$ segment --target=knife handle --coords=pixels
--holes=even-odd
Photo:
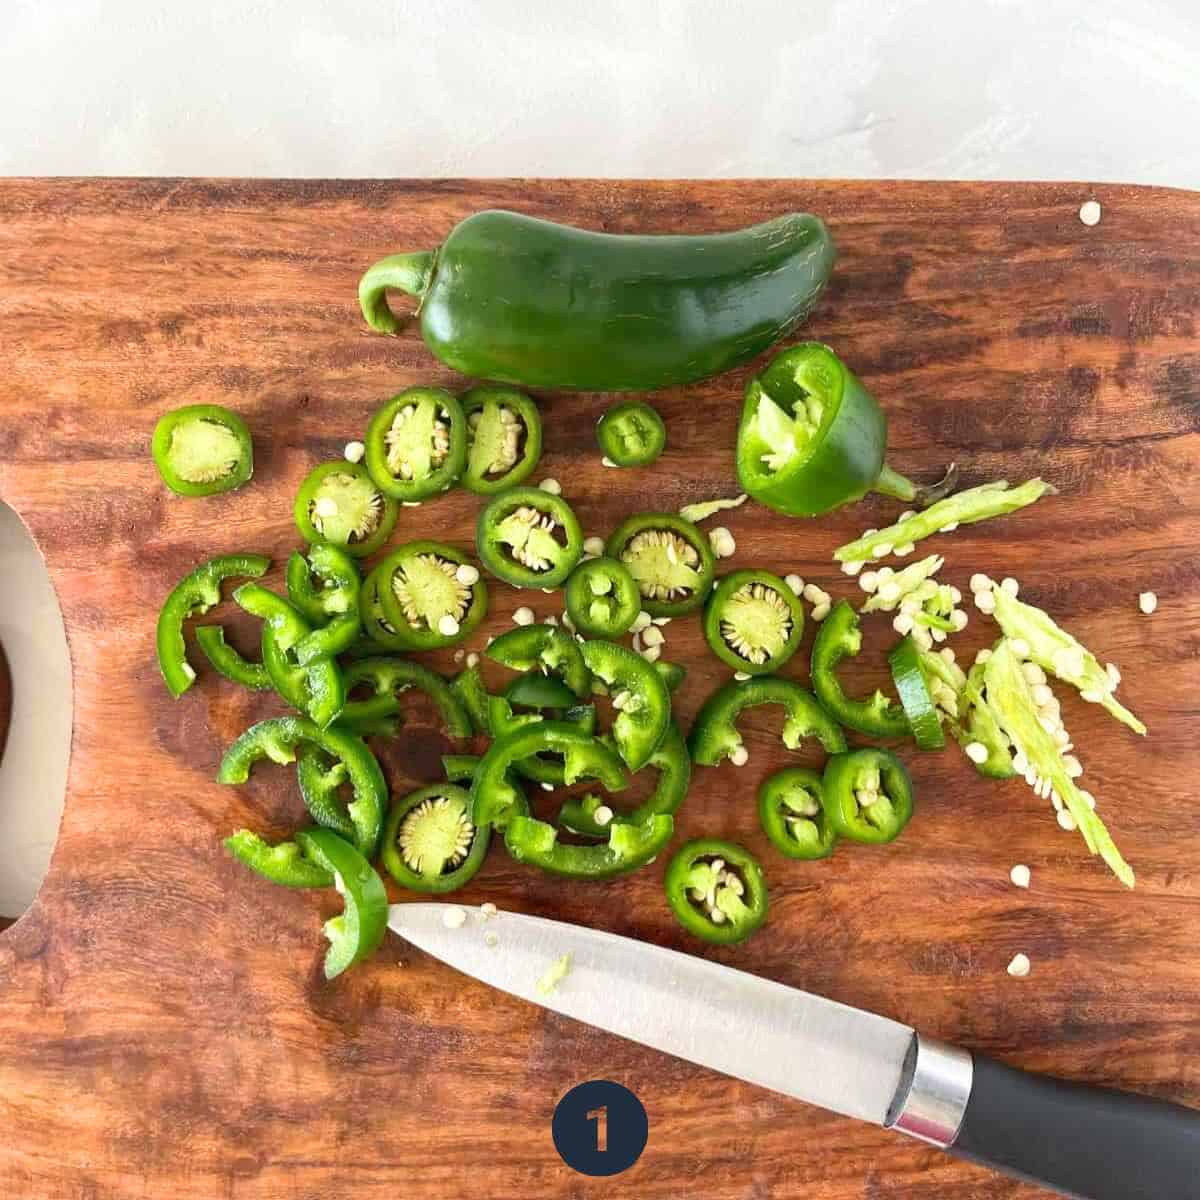
[[[1188,1200],[1200,1195],[1200,1112],[1148,1097],[1069,1082],[1019,1070],[975,1054],[968,1101],[951,1152],[1084,1200]]]

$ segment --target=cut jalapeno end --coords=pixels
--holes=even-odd
[[[304,538],[311,543],[327,542],[341,547],[354,558],[366,557],[381,548],[395,525],[398,508],[396,501],[382,492],[362,464],[335,461],[321,464],[310,473],[300,487],[295,504],[294,515],[297,526]]]
[[[783,580],[769,572],[758,570],[738,570],[720,580],[707,601],[704,619],[704,633],[710,647],[722,661],[738,670],[753,675],[770,673],[787,661],[798,648],[804,630],[804,611],[800,599]]]
[[[565,581],[582,556],[583,534],[572,508],[560,497],[538,488],[516,487],[498,494],[480,513],[477,526],[477,549],[480,559],[496,577],[516,587],[555,588]]]
[[[694,524],[672,514],[646,513],[630,517],[611,535],[606,548],[607,556],[621,562],[635,579],[642,597],[642,607],[653,616],[668,617],[679,616],[700,607],[712,587],[715,559],[707,538]]]
[[[767,887],[760,864],[749,852],[737,844],[717,839],[698,839],[687,843],[673,857],[666,871],[665,888],[669,905],[681,925],[688,931],[706,941],[717,944],[733,944],[743,941],[762,925],[766,918],[768,905]]]
[[[579,631],[589,637],[619,638],[631,628],[641,608],[641,594],[637,583],[624,565],[612,558],[599,557],[581,562],[568,579],[565,592],[567,613]]]
[[[156,425],[152,441],[152,455],[161,476],[170,489],[180,495],[196,497],[218,494],[238,488],[251,478],[253,471],[252,439],[247,426],[237,414],[217,405],[194,405],[177,409],[164,415]]]
[[[823,621],[813,646],[810,671],[813,687],[824,709],[845,726],[876,737],[905,737],[910,731],[904,708],[892,702],[878,689],[867,699],[847,697],[837,676],[838,665],[844,658],[856,656],[861,649],[862,639],[858,616],[848,602],[841,600]]]
[[[466,423],[467,457],[461,483],[469,490],[478,494],[491,495],[522,483],[531,475],[541,457],[542,427],[537,405],[527,395],[511,389],[482,386],[463,392],[460,400]]]
[[[919,649],[911,639],[907,637],[899,642],[888,655],[894,684],[915,742],[920,750],[940,750],[945,743],[938,711],[932,696]]]
[[[405,888],[425,893],[447,893],[462,887],[477,873],[486,855],[491,833],[490,826],[476,826],[472,819],[469,793],[462,788],[448,783],[426,787],[397,800],[392,807],[384,831],[382,855],[384,866],[395,881]]]
[[[464,552],[438,542],[420,541],[406,544],[389,553],[376,569],[378,573],[375,586],[389,637],[395,637],[409,649],[420,650],[435,649],[462,641],[479,625],[487,611],[487,589],[480,573]]]
[[[383,494],[396,500],[418,502],[450,488],[462,474],[466,461],[466,421],[458,399],[442,388],[409,388],[378,408],[371,420],[365,438],[365,463],[372,479]]]
[[[758,811],[761,825],[771,844],[787,857],[800,860],[818,860],[829,856],[835,848],[837,833],[822,807],[823,785],[820,773],[806,768],[793,767],[784,769],[768,777],[760,786],[758,793]]]
[[[659,413],[648,404],[638,401],[628,401],[613,406],[599,419],[596,432],[598,444],[604,455],[619,467],[648,465],[659,457],[666,445],[666,428]]]
[[[897,757],[884,749],[868,748],[835,755],[828,760],[823,775],[823,805],[827,818],[841,837],[868,844],[883,844],[894,840],[910,821],[913,810],[912,780]]]

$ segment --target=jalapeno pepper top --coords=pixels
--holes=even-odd
[[[618,467],[643,466],[653,462],[661,455],[666,443],[666,429],[661,417],[651,405],[638,401],[627,401],[612,407],[601,417],[596,430],[597,440],[604,455]]]
[[[319,729],[313,722],[297,717],[284,717],[265,720],[250,727],[229,747],[222,759],[217,778],[223,784],[245,784],[254,762],[266,758],[281,765],[295,762],[297,750],[303,743],[310,743],[344,764],[354,792],[354,800],[346,807],[356,831],[355,843],[367,857],[373,856],[378,842],[388,795],[386,783],[375,757],[362,741],[348,732],[337,728]]]
[[[889,750],[866,748],[835,755],[828,760],[823,774],[823,804],[827,818],[840,835],[857,842],[880,844],[893,841],[910,821],[913,809],[912,781],[902,763]]]
[[[436,784],[420,789],[395,801],[384,830],[382,854],[384,866],[399,885],[415,891],[444,894],[461,888],[477,873],[486,855],[491,833],[489,826],[477,826],[471,821],[470,795],[460,787],[449,784]]]
[[[490,824],[501,827],[524,799],[508,776],[515,764],[543,752],[560,753],[564,761],[564,782],[569,785],[583,778],[595,778],[609,791],[619,791],[627,785],[628,776],[623,763],[615,751],[597,739],[565,723],[537,720],[496,738],[491,744],[478,767],[472,786],[472,819],[476,825]]]
[[[494,639],[485,651],[486,656],[496,662],[511,669],[525,672],[535,668],[558,674],[577,697],[582,699],[591,696],[592,677],[579,645],[571,635],[560,627],[535,624],[511,630]]]
[[[319,465],[306,477],[298,492],[294,508],[295,521],[302,536],[311,543],[328,542],[340,546],[355,558],[367,557],[381,547],[390,535],[397,519],[398,505],[395,499],[383,493],[362,464],[338,460]]]
[[[794,654],[800,643],[804,628],[804,610],[800,599],[782,579],[765,570],[735,570],[720,580],[707,601],[704,618],[704,633],[710,647],[719,658],[734,669],[753,675],[769,674],[779,668]]]
[[[565,500],[539,488],[517,487],[502,491],[484,507],[478,518],[476,540],[478,556],[493,574],[516,587],[554,588],[563,583],[581,557],[583,537],[579,521]]]
[[[695,525],[673,514],[643,513],[629,518],[610,536],[606,549],[607,555],[622,562],[636,581],[643,598],[642,607],[653,616],[670,617],[682,615],[699,607],[704,601],[712,585],[715,561],[708,539]]]
[[[536,866],[549,873],[579,880],[603,880],[631,872],[650,862],[668,844],[673,832],[673,817],[656,813],[639,824],[615,822],[609,827],[607,842],[594,845],[570,845],[559,842],[559,832],[554,826],[526,815],[515,815],[505,827],[505,846],[516,861]]]
[[[421,650],[435,649],[462,641],[479,625],[487,611],[487,589],[479,571],[461,550],[433,541],[415,541],[391,551],[377,568],[376,590],[387,624],[395,630],[395,636],[410,649]]]
[[[437,709],[452,737],[465,738],[472,736],[473,728],[469,715],[449,685],[440,675],[418,663],[394,657],[378,657],[359,660],[347,667],[344,676],[347,694],[353,694],[358,688],[369,687],[374,693],[365,699],[349,699],[343,711],[341,722],[346,728],[364,733],[392,732],[399,725],[394,719],[400,710],[399,694],[412,686],[427,695]]]
[[[878,689],[866,700],[854,699],[846,696],[837,677],[837,667],[844,657],[857,655],[861,648],[862,638],[858,617],[847,601],[841,600],[823,622],[814,642],[811,664],[811,678],[814,689],[824,708],[844,725],[875,737],[901,737],[909,735],[910,729],[903,707],[890,701]]]
[[[524,482],[532,473],[540,459],[542,446],[542,424],[536,404],[523,393],[503,387],[479,386],[464,392],[459,399],[467,422],[467,460],[461,483],[469,490],[478,494],[491,495]]]
[[[152,455],[161,476],[169,488],[177,494],[190,497],[208,496],[236,489],[248,481],[253,474],[253,453],[251,435],[243,420],[228,409],[215,405],[191,405],[168,412],[156,424],[152,442]]]
[[[786,716],[781,738],[788,749],[797,749],[805,737],[815,736],[828,753],[843,751],[846,745],[842,730],[810,693],[793,680],[770,676],[745,680],[731,680],[710,695],[697,715],[689,739],[689,748],[694,762],[703,765],[716,765],[726,758],[736,758],[744,740],[734,725],[744,709],[763,704],[778,704],[784,707]]]
[[[324,729],[341,713],[345,699],[345,689],[341,670],[331,657],[317,657],[304,664],[294,662],[295,651],[313,632],[311,626],[286,599],[255,583],[247,583],[237,589],[233,598],[246,611],[262,619],[262,661],[267,673],[280,696]]]
[[[823,784],[821,775],[815,771],[800,767],[790,767],[775,773],[763,781],[758,790],[758,807],[760,823],[771,844],[787,857],[800,860],[816,860],[826,858],[833,852],[837,839],[837,832],[825,813],[822,802]]]
[[[743,489],[762,504],[792,516],[817,516],[875,491],[910,501],[932,502],[952,483],[952,477],[934,489],[922,490],[884,464],[887,434],[886,418],[875,399],[829,347],[812,342],[794,346],[775,356],[747,385],[736,451],[738,476]]]
[[[626,567],[614,558],[598,557],[579,563],[567,581],[565,594],[567,614],[579,632],[589,637],[617,638],[629,631],[641,610],[641,594],[637,584]]]
[[[307,857],[333,874],[335,884],[344,901],[344,913],[325,922],[324,933],[330,944],[324,962],[324,972],[327,979],[333,979],[350,967],[371,956],[381,944],[387,929],[388,905],[386,889],[382,881],[361,852],[328,829],[314,829],[297,834],[297,840]]]
[[[221,601],[221,581],[231,577],[261,578],[270,566],[270,559],[264,556],[243,554],[221,556],[198,566],[177,584],[164,603],[158,618],[156,640],[159,667],[168,688],[176,699],[190,688],[195,679],[195,671],[187,661],[182,622],[190,616],[204,613]]]
[[[248,829],[242,829],[225,839],[224,844],[236,860],[272,883],[291,888],[324,888],[334,886],[334,873],[308,858],[296,841],[286,841],[273,845]]]
[[[460,402],[449,392],[439,388],[415,387],[405,390],[381,406],[372,417],[365,438],[365,463],[372,479],[385,495],[398,500],[417,502],[450,488],[462,474],[466,461],[466,422]]]
[[[761,866],[749,852],[735,843],[717,839],[697,839],[684,844],[673,857],[665,874],[665,891],[670,906],[683,928],[704,940],[718,944],[733,944],[743,941],[762,925],[767,916],[768,894]]]
[[[582,647],[583,658],[590,671],[608,686],[616,713],[612,730],[617,749],[630,769],[636,770],[645,765],[666,733],[671,714],[671,698],[665,683],[652,664],[640,655],[618,643],[597,640],[585,642]]]

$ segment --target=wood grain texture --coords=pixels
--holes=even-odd
[[[732,229],[795,207],[824,214],[843,253],[832,285],[803,332],[834,344],[887,406],[895,465],[926,478],[957,458],[966,483],[1044,474],[1062,491],[1028,512],[940,538],[948,579],[965,589],[971,571],[1013,575],[1094,650],[1124,667],[1123,698],[1151,727],[1144,741],[1064,693],[1064,711],[1105,817],[1140,879],[1128,895],[1022,784],[981,781],[956,751],[909,757],[921,802],[910,831],[888,851],[845,846],[825,864],[787,863],[771,853],[755,823],[753,787],[784,760],[776,717],[750,716],[750,765],[697,770],[678,833],[739,838],[764,858],[772,890],[769,926],[741,949],[703,949],[677,929],[660,895],[663,864],[605,886],[568,885],[516,867],[498,847],[463,898],[590,924],[701,954],[894,1017],[1017,1064],[1200,1104],[1200,810],[1190,787],[1200,769],[1195,673],[1200,640],[1196,547],[1200,532],[1200,196],[1163,190],[1069,184],[89,181],[0,182],[0,495],[23,516],[45,556],[63,608],[75,678],[73,751],[63,823],[48,878],[32,910],[0,939],[0,1193],[24,1197],[284,1198],[367,1197],[674,1197],[699,1191],[709,1200],[976,1200],[1041,1194],[922,1147],[636,1047],[492,993],[391,940],[373,963],[330,985],[321,978],[320,921],[338,907],[335,894],[292,894],[257,881],[225,858],[219,839],[240,824],[282,835],[303,813],[290,773],[263,769],[242,789],[212,781],[223,747],[277,702],[240,692],[207,672],[180,702],[166,695],[153,660],[154,615],[175,579],[210,554],[253,548],[282,559],[298,543],[289,504],[302,475],[362,432],[373,406],[408,384],[463,385],[412,336],[371,336],[357,315],[354,286],[362,267],[389,251],[433,245],[469,211],[499,205],[611,231]],[[656,396],[670,444],[653,472],[603,471],[591,432],[608,396],[542,396],[548,438],[539,477],[558,476],[590,535],[633,513],[736,492],[731,454],[746,370]],[[210,501],[179,500],[160,486],[147,447],[162,410],[192,401],[231,405],[250,423],[258,456],[251,487]],[[548,1135],[555,1101],[577,1082],[598,1076],[626,1082],[649,1110],[650,1145],[628,1174],[595,1186],[562,1165]],[[750,504],[721,518],[738,539],[737,563],[797,572],[840,595],[855,591],[829,558],[834,546],[897,512],[875,499],[817,522],[789,521]],[[667,656],[691,668],[677,702],[685,725],[722,674],[692,619],[667,626]],[[430,535],[468,546],[479,499],[459,491],[401,517],[397,538]],[[434,776],[438,735],[390,746],[386,764],[394,792]],[[546,616],[562,604],[497,587],[485,634],[505,628],[518,602]],[[1105,205],[1101,225],[1085,229],[1075,213],[1092,193]],[[993,634],[977,617],[957,644],[971,653]],[[1149,586],[1161,597],[1154,618],[1138,615],[1136,594]],[[1004,974],[1017,950],[1034,961],[1026,981]],[[1028,893],[1007,883],[1015,862],[1034,870]],[[803,677],[812,634],[785,673]]]

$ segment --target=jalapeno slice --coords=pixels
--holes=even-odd
[[[274,686],[263,663],[248,660],[225,641],[225,629],[220,625],[205,625],[194,628],[196,639],[209,662],[225,678],[254,690],[269,690]]]
[[[642,597],[642,608],[653,616],[666,617],[680,616],[697,608],[704,602],[712,585],[715,559],[707,538],[695,525],[673,514],[645,513],[628,518],[611,536],[606,547],[607,556],[621,561],[635,579]]]
[[[527,395],[512,389],[479,385],[459,397],[466,421],[467,451],[466,466],[461,481],[464,487],[477,494],[491,495],[524,482],[532,473],[540,459],[542,446],[542,424],[536,404]]]
[[[673,817],[657,813],[638,825],[623,822],[611,824],[606,842],[595,845],[571,845],[558,842],[559,832],[553,825],[526,815],[513,816],[505,828],[505,845],[514,860],[538,867],[548,873],[572,879],[600,881],[629,873],[651,862],[668,843],[673,833]]]
[[[561,627],[535,624],[511,630],[493,640],[484,652],[489,659],[511,669],[526,672],[537,667],[544,673],[556,673],[578,698],[585,699],[591,696],[592,677],[583,656],[579,642]]]
[[[381,547],[390,535],[397,518],[398,506],[395,500],[381,491],[363,465],[339,460],[319,465],[306,477],[298,492],[294,508],[294,518],[300,533],[310,543],[328,542],[340,546],[354,558],[367,557]]]
[[[686,797],[690,781],[691,763],[686,744],[677,725],[672,720],[661,743],[648,760],[646,766],[658,772],[658,779],[653,794],[628,813],[613,813],[607,801],[592,793],[565,801],[560,810],[558,820],[559,824],[575,833],[595,837],[604,837],[613,821],[639,825],[655,814],[674,815]]]
[[[462,705],[468,716],[474,733],[491,736],[491,729],[488,708],[490,698],[483,681],[478,663],[460,672],[450,683],[450,690]]]
[[[386,870],[398,884],[413,891],[442,894],[460,889],[477,873],[486,855],[491,833],[490,826],[476,826],[472,821],[469,793],[462,788],[451,784],[435,784],[416,791],[394,802],[384,829],[382,859]]]
[[[748,851],[734,843],[718,839],[696,839],[685,844],[672,858],[665,875],[665,891],[671,909],[685,930],[710,943],[733,944],[743,941],[762,925],[767,916],[768,898],[766,883],[760,864]]]
[[[608,686],[616,716],[611,730],[618,750],[628,767],[636,771],[645,765],[666,733],[671,714],[670,694],[662,677],[646,659],[628,648],[613,642],[596,640],[585,642],[582,647],[583,660],[591,672]]]
[[[379,584],[385,573],[382,568],[386,565],[382,562],[370,572],[363,583],[359,600],[360,621],[368,642],[374,644],[374,650],[365,644],[360,648],[364,654],[377,655],[381,649],[393,651],[405,651],[410,648],[408,642],[402,638],[398,629],[387,620],[380,597]],[[354,653],[359,652],[352,647]]]
[[[345,689],[341,670],[331,658],[316,658],[304,665],[296,661],[296,650],[313,631],[310,625],[287,600],[256,583],[241,585],[234,593],[235,600],[244,610],[263,620],[261,639],[263,665],[276,690],[284,700],[324,729],[341,713],[345,699]]]
[[[565,591],[567,613],[577,630],[588,637],[617,638],[629,632],[641,609],[641,595],[639,587],[627,568],[614,558],[598,557],[581,562],[570,575]]]
[[[556,588],[568,577],[582,555],[583,534],[578,519],[565,500],[539,488],[517,487],[501,492],[485,506],[478,518],[476,543],[480,560],[498,578],[516,587]]]
[[[648,465],[659,457],[666,445],[666,428],[659,413],[648,404],[638,401],[626,401],[613,406],[599,419],[596,432],[597,440],[604,455],[619,467]]]
[[[270,559],[261,555],[239,554],[217,557],[195,568],[174,587],[164,603],[158,618],[156,633],[156,647],[159,666],[165,683],[174,697],[178,698],[191,687],[196,678],[195,671],[187,661],[183,625],[188,617],[205,613],[221,601],[221,584],[226,579],[239,576],[259,579],[270,567]]]
[[[890,843],[899,835],[911,819],[913,808],[912,784],[908,772],[893,753],[877,748],[865,748],[831,756],[826,765],[823,776],[823,806],[828,819],[838,834],[854,841],[870,844]]]
[[[511,705],[518,705],[539,710],[552,709],[565,710],[573,707],[578,703],[574,692],[559,678],[534,671],[529,671],[513,680],[505,690],[504,696]]]
[[[596,714],[594,706],[577,704],[561,710],[548,708],[543,712],[514,712],[507,697],[491,697],[489,703],[489,725],[493,737],[502,737],[506,734],[539,721],[552,720],[573,727],[590,736],[595,732]],[[566,783],[564,758],[561,754],[541,752],[514,763],[513,769],[521,776],[550,787],[561,787]]]
[[[352,557],[343,549],[331,543],[319,543],[309,547],[307,552],[294,551],[288,559],[286,575],[288,599],[311,623],[320,624],[350,612],[357,613],[361,584],[359,570]]]
[[[919,649],[910,637],[904,637],[888,655],[894,684],[915,742],[920,750],[940,750],[945,743],[939,715],[932,696]]]
[[[814,643],[811,662],[811,678],[814,689],[824,708],[845,726],[876,737],[904,737],[911,731],[903,707],[891,702],[879,689],[865,700],[847,697],[837,677],[837,667],[843,658],[857,655],[861,649],[862,637],[858,616],[846,600],[841,600],[823,621]]]
[[[224,844],[235,859],[257,874],[275,884],[292,888],[324,888],[334,886],[334,873],[308,858],[298,843],[291,840],[272,845],[248,829],[242,829],[225,839]]]
[[[800,860],[818,860],[828,857],[834,850],[838,833],[824,811],[822,776],[817,772],[803,767],[790,767],[775,773],[763,781],[758,790],[758,807],[760,823],[771,844],[787,857]]]
[[[365,438],[365,463],[371,477],[383,494],[396,500],[418,502],[450,488],[462,474],[466,461],[466,423],[459,400],[445,389],[414,387],[405,390],[381,406],[371,418]]]
[[[437,709],[452,737],[465,738],[472,736],[473,728],[468,714],[445,680],[437,673],[415,662],[394,657],[378,657],[355,661],[345,669],[344,679],[347,696],[362,687],[369,687],[373,694],[365,699],[351,699],[346,702],[341,719],[342,726],[363,734],[395,733],[399,726],[400,696],[408,688],[415,688],[427,695]]]
[[[174,493],[189,497],[202,497],[234,490],[248,481],[253,474],[253,452],[251,435],[243,420],[228,409],[215,405],[190,405],[165,413],[156,424],[152,441],[152,456],[163,480]]]
[[[471,783],[481,761],[481,756],[466,754],[451,754],[442,756],[442,762],[447,781],[451,783]]]
[[[793,680],[769,676],[744,680],[732,680],[715,691],[706,701],[697,715],[689,739],[689,747],[694,762],[703,765],[716,765],[726,758],[742,763],[746,761],[742,738],[735,723],[746,708],[766,704],[779,704],[785,709],[786,717],[781,738],[788,749],[797,749],[805,737],[815,736],[829,754],[846,750],[846,741],[839,726],[810,693]]]
[[[804,631],[804,610],[800,599],[781,578],[765,570],[735,570],[718,582],[707,602],[704,617],[704,633],[710,647],[721,660],[735,669],[751,675],[769,674],[785,663],[799,646]]]
[[[298,747],[296,760],[297,780],[306,808],[317,824],[351,840],[355,839],[355,828],[346,805],[338,795],[350,781],[346,763],[311,743],[303,743]]]
[[[376,591],[387,625],[396,631],[394,636],[410,650],[431,650],[461,642],[479,625],[487,612],[487,589],[479,571],[461,550],[433,541],[416,541],[392,550],[376,569]]]
[[[329,830],[316,829],[297,833],[297,841],[307,857],[333,874],[335,884],[344,901],[344,913],[324,923],[324,933],[330,944],[324,962],[324,972],[327,979],[331,979],[372,955],[382,942],[387,930],[388,905],[386,889],[381,879],[361,852]]]

